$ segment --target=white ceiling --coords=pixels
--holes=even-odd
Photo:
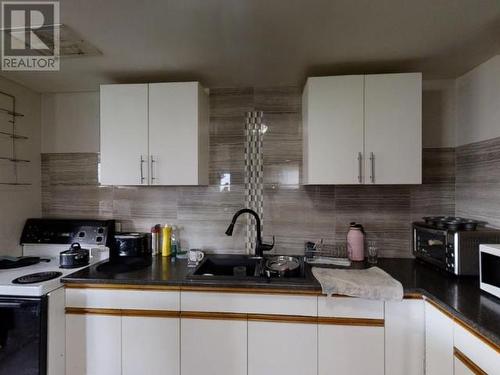
[[[457,77],[500,51],[500,0],[155,0],[60,0],[61,21],[103,52],[103,56],[62,59],[60,72],[0,72],[2,76],[11,79],[40,92],[96,90],[100,83],[199,80],[208,87],[293,85],[301,84],[306,76],[314,75],[408,71],[423,71],[425,79]]]

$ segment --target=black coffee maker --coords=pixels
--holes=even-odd
[[[118,232],[114,235],[114,239],[110,247],[110,254],[109,261],[98,266],[97,269],[100,272],[115,274],[136,271],[151,266],[152,260],[151,235],[150,233],[133,232]]]

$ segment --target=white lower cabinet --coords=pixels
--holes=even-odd
[[[466,364],[459,359],[460,358],[455,357],[454,360],[454,375],[477,375],[476,372],[472,371],[469,367],[465,365]]]
[[[400,302],[386,302],[385,307],[385,375],[424,375],[424,358],[425,354],[424,349],[425,345],[424,302],[420,300],[407,299]]]
[[[181,375],[247,375],[247,320],[225,320],[195,319],[183,318],[181,321]]]
[[[318,361],[319,375],[343,374],[356,375],[384,375],[384,327],[376,327],[352,326],[320,324],[318,327]]]
[[[248,375],[261,375],[265,374],[286,375],[317,375],[317,324],[301,323],[271,322],[266,322],[248,321]]]
[[[492,375],[500,373],[500,355],[496,349],[485,342],[485,341],[458,322],[454,322],[454,341],[455,353],[455,366],[457,361],[467,362],[469,366],[478,369],[480,369],[475,372],[479,374],[483,373]],[[459,365],[459,374],[463,373],[467,374],[470,372],[464,372],[463,366]],[[457,374],[457,368],[455,367],[455,374]]]
[[[89,315],[69,314],[66,317],[66,375],[121,375],[122,366],[121,362],[122,358],[121,353],[121,317],[119,316],[88,314]]]
[[[453,320],[444,314],[428,302],[425,302],[425,359],[426,375],[453,375]]]
[[[180,344],[180,323],[178,318],[122,316],[122,375],[155,375],[159,374],[166,375],[179,375],[180,369]]]

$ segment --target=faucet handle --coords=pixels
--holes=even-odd
[[[273,239],[272,244],[268,244],[262,243],[260,246],[263,252],[264,251],[268,251],[272,250],[275,244],[275,237],[273,234]]]

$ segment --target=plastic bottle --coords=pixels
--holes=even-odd
[[[167,224],[165,224],[162,229],[162,241],[161,254],[163,257],[167,257],[171,255],[171,239],[172,227]]]
[[[351,221],[349,230],[347,236],[347,241],[348,255],[350,260],[355,261],[364,261],[364,249],[365,235],[363,227],[361,224],[357,224]]]
[[[160,251],[160,241],[161,233],[160,226],[156,225],[151,228],[152,253],[153,257],[154,255],[158,255]]]
[[[171,231],[171,255],[172,257],[176,257],[177,254],[180,249],[180,241],[178,233],[178,229],[176,226],[172,226]]]

